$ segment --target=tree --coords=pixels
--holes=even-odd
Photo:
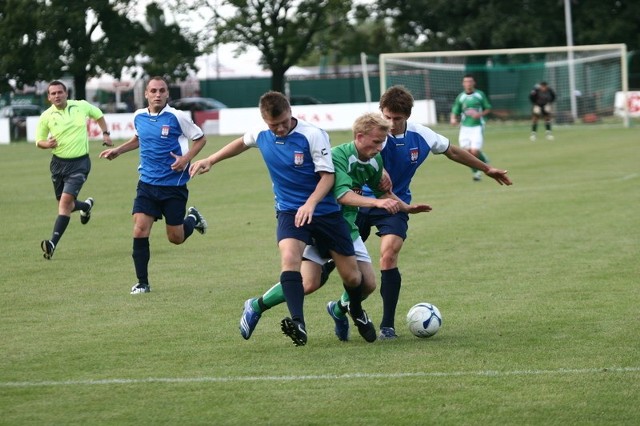
[[[176,79],[185,79],[191,71],[195,71],[195,60],[200,55],[195,38],[188,38],[183,35],[179,26],[175,24],[168,25],[165,21],[164,12],[155,2],[146,6],[146,19],[148,27],[148,34],[140,52],[145,56],[142,66],[147,76],[166,76]]]
[[[0,64],[0,90],[9,88],[9,82],[14,81],[19,88],[37,81],[48,81],[66,76],[73,78],[76,98],[85,98],[85,87],[88,79],[106,73],[120,79],[124,68],[142,66],[146,74],[161,75],[176,78],[184,78],[189,70],[193,70],[197,54],[195,43],[182,35],[176,25],[165,25],[163,13],[155,3],[148,5],[149,32],[139,22],[130,20],[133,5],[138,4],[132,0],[50,0],[46,2],[38,0],[0,0],[0,37],[3,41]],[[141,55],[147,59],[145,63],[137,64]]]
[[[13,81],[18,88],[22,88],[26,84],[48,77],[48,74],[42,70],[47,65],[47,61],[37,55],[37,48],[40,41],[38,27],[35,23],[42,7],[37,0],[7,0],[0,2],[0,39],[4,42],[0,43],[0,93],[11,91],[10,81]]]
[[[487,2],[451,2],[447,0],[378,0],[377,5],[379,12],[391,20],[391,29],[413,41],[414,49],[427,51],[448,50],[512,48],[567,45],[563,0],[494,0]],[[629,0],[606,1],[598,0],[572,0],[573,32],[574,44],[626,43],[630,50],[640,49],[640,2]]]
[[[119,78],[124,67],[135,65],[134,55],[139,51],[146,34],[140,24],[130,21],[126,16],[129,0],[121,0],[113,2],[106,0],[76,0],[72,2],[65,0],[50,0],[42,5],[37,23],[42,39],[36,53],[47,60],[46,74],[48,79],[57,78],[66,74],[73,78],[76,98],[84,98],[86,82],[89,78],[108,73]]]
[[[261,64],[272,71],[271,84],[272,90],[284,92],[284,78],[286,71],[319,46],[313,43],[314,36],[343,21],[351,7],[351,0],[230,0],[225,3],[235,7],[234,14],[230,17],[222,16],[215,4],[209,3],[214,15],[210,26],[217,30],[211,47],[217,44],[239,43],[237,53],[241,53],[248,46],[254,46],[262,53]]]

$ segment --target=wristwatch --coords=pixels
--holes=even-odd
[[[110,131],[103,131],[102,134],[105,135],[110,136]]]

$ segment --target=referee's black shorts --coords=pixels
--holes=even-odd
[[[91,168],[91,162],[88,154],[80,157],[68,159],[58,157],[53,154],[50,164],[51,177],[56,197],[59,201],[63,192],[72,195],[76,198],[87,178]]]

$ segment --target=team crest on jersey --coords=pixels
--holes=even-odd
[[[299,166],[303,165],[304,161],[304,153],[300,151],[295,151],[294,154],[294,164],[295,166]]]
[[[167,137],[169,135],[170,127],[169,125],[163,125],[161,131],[162,138],[163,137]]]
[[[410,151],[410,158],[411,162],[415,162],[418,160],[419,154],[419,150],[416,146],[416,148],[411,148]]]

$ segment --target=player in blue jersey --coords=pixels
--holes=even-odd
[[[135,149],[140,148],[139,179],[132,212],[134,221],[133,232],[133,260],[138,282],[131,288],[131,294],[149,293],[151,289],[148,278],[148,265],[150,258],[149,237],[154,222],[165,217],[167,238],[172,244],[182,244],[195,230],[202,234],[206,232],[207,222],[194,206],[186,209],[188,197],[187,183],[190,178],[188,171],[191,159],[200,152],[206,143],[206,139],[201,129],[193,123],[188,113],[174,109],[167,104],[169,93],[167,82],[161,77],[152,77],[148,83],[145,91],[148,107],[136,111],[134,115],[135,135],[128,141],[117,147],[100,152],[100,158],[112,160],[122,154]],[[190,150],[189,140],[194,141]]]
[[[329,251],[351,300],[350,314],[362,337],[371,343],[376,340],[376,329],[361,306],[363,277],[358,267],[348,225],[340,211],[340,206],[331,192],[335,179],[329,138],[326,132],[302,120],[293,117],[288,99],[281,93],[269,91],[260,98],[259,107],[261,115],[268,128],[257,132],[249,132],[231,142],[207,158],[194,163],[190,169],[191,176],[208,172],[214,164],[242,153],[251,148],[259,148],[270,175],[275,196],[275,207],[277,219],[277,238],[281,259],[280,283],[291,316],[283,319],[281,325],[283,333],[292,339],[295,346],[303,346],[308,342],[303,310],[304,292],[301,269],[304,248],[315,240]]]
[[[424,204],[406,205],[390,191],[391,184],[381,185],[384,170],[380,153],[392,124],[378,113],[365,113],[356,119],[353,125],[353,141],[332,148],[332,159],[335,169],[335,183],[332,190],[337,200],[342,206],[342,213],[350,228],[358,266],[363,275],[363,298],[371,293],[376,289],[375,275],[368,252],[355,223],[359,207],[378,207],[387,211],[391,214],[401,211],[417,213],[430,211],[430,206]],[[285,301],[281,283],[277,283],[259,297],[246,300],[240,322],[240,333],[245,340],[250,338],[263,313]],[[303,256],[302,272],[305,294],[312,293],[324,284],[331,270],[333,263],[320,245],[308,245],[305,249]],[[342,305],[343,309],[336,308],[336,302],[330,302],[327,306],[327,310],[336,322],[335,332],[339,339],[346,342],[349,337],[349,323],[346,315],[348,303]],[[368,185],[375,190],[375,198],[362,196],[363,185]],[[344,291],[341,300],[348,302],[349,295]],[[386,189],[379,189],[382,185]]]
[[[512,185],[507,172],[490,166],[463,149],[451,144],[448,139],[425,126],[407,121],[411,115],[414,100],[410,92],[401,86],[393,86],[382,95],[379,102],[379,107],[384,117],[391,121],[393,125],[381,154],[384,166],[393,184],[393,192],[406,203],[410,205],[412,196],[410,189],[411,180],[420,166],[430,154],[444,154],[447,158],[463,165],[481,170],[502,185]],[[402,212],[391,214],[380,208],[360,208],[357,221],[361,237],[366,241],[373,227],[377,227],[377,234],[380,238],[380,264],[381,276],[380,291],[383,301],[383,316],[380,325],[380,339],[396,338],[394,321],[401,285],[401,275],[398,268],[398,258],[407,235],[409,215]]]
[[[458,117],[460,117],[459,142],[460,147],[469,152],[478,158],[484,163],[488,163],[488,160],[483,151],[485,118],[491,111],[492,107],[486,94],[476,88],[476,82],[474,77],[468,74],[463,77],[462,85],[464,89],[456,98],[452,107],[450,122],[453,126],[458,124]],[[475,167],[471,167],[474,182],[481,179],[481,169]]]

